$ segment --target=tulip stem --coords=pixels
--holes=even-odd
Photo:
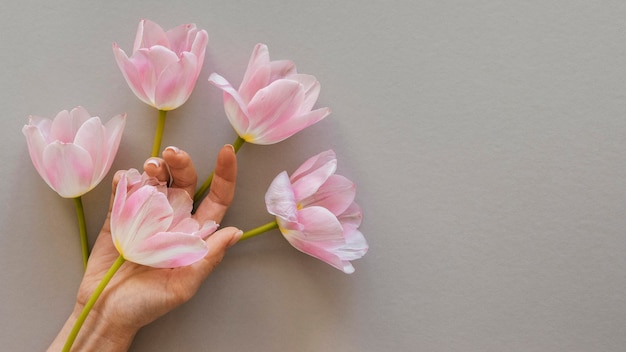
[[[167,112],[166,110],[158,110],[158,119],[157,124],[151,156],[154,157],[158,157],[161,149],[161,144],[164,131]]]
[[[87,235],[85,216],[82,202],[82,198],[83,197],[79,196],[74,198],[74,200],[77,216],[79,228],[80,236],[81,249],[84,269],[86,269],[89,256],[89,251]]]
[[[241,241],[261,234],[268,231],[279,228],[278,224],[276,220],[273,221],[266,224],[245,232],[243,234],[239,241]]]
[[[89,313],[111,279],[126,260],[120,255],[112,265],[100,282],[92,294],[75,322],[73,327],[67,339],[62,351],[66,352],[70,350],[79,332]]]
[[[209,188],[212,182],[214,176],[214,172],[211,172],[210,174],[194,195],[194,204],[198,203],[202,199]],[[237,138],[233,144],[232,143],[235,153],[237,153],[241,147],[246,141],[238,135]]]

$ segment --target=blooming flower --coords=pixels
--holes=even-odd
[[[257,44],[252,54],[242,82],[238,90],[234,89],[226,79],[215,73],[211,74],[209,81],[224,91],[224,106],[227,117],[239,136],[246,141],[255,144],[272,144],[283,140],[326,117],[330,112],[330,108],[322,108],[311,111],[320,93],[320,85],[315,76],[297,73],[293,62],[284,60],[280,61],[270,61],[267,45]]]
[[[114,244],[118,251],[124,259],[140,264],[160,268],[171,268],[189,265],[203,258],[208,253],[208,248],[204,239],[216,230],[217,225],[213,220],[201,225],[191,217],[193,203],[186,191],[174,188],[168,188],[154,178],[150,178],[134,169],[130,169],[123,174],[117,186],[111,216],[111,233]]]
[[[194,24],[183,24],[166,32],[157,24],[148,20],[140,20],[131,58],[114,42],[113,49],[117,63],[131,89],[140,100],[160,110],[166,111],[175,109],[183,104],[189,97],[195,85],[203,64],[209,34],[204,30],[198,30]]]
[[[276,217],[279,228],[284,237],[297,249],[321,260],[346,273],[354,273],[354,268],[350,262],[365,255],[368,249],[368,245],[362,233],[358,230],[362,217],[361,209],[354,201],[356,187],[349,179],[335,174],[337,163],[335,154],[331,149],[309,159],[289,177],[286,172],[280,173],[272,182],[265,196],[266,205],[269,212]]]
[[[109,170],[117,152],[125,124],[125,114],[115,116],[104,126],[98,117],[92,117],[84,108],[79,106],[69,112],[66,110],[59,112],[53,120],[34,116],[30,116],[28,125],[24,126],[22,130],[26,138],[31,159],[36,169],[47,184],[61,196],[67,198],[76,198],[86,193],[92,189],[102,180]]]

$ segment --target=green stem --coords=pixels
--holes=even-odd
[[[104,276],[92,294],[78,317],[67,339],[62,351],[66,352],[70,350],[79,332],[89,313],[107,285],[117,271],[126,260],[120,255],[112,265],[111,267]]]
[[[238,135],[237,138],[233,144],[232,143],[234,150],[236,154],[246,141]]]
[[[209,188],[212,182],[214,176],[214,172],[211,172],[210,174],[194,195],[194,204],[198,203],[202,199]],[[238,135],[237,138],[233,144],[232,143],[235,153],[237,153],[241,147],[246,141]]]
[[[241,241],[261,234],[268,231],[278,228],[278,224],[276,220],[274,220],[274,221],[245,232],[243,234],[240,240]]]
[[[82,198],[83,197],[79,196],[74,198],[74,200],[77,216],[79,228],[80,236],[81,249],[83,261],[84,269],[86,269],[89,256],[89,251],[87,235],[85,216],[83,207],[82,202]]]
[[[157,124],[151,156],[154,157],[158,157],[161,149],[161,145],[165,124],[166,119],[167,111],[163,110],[158,110],[158,119]]]

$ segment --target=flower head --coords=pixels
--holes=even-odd
[[[362,233],[358,230],[362,217],[361,208],[354,202],[356,187],[350,180],[335,173],[337,163],[335,154],[331,149],[309,159],[289,177],[286,172],[280,173],[272,182],[265,196],[268,213],[275,215],[281,232],[288,241],[297,249],[321,260],[346,273],[354,273],[354,268],[350,262],[365,255],[368,249],[368,245]]]
[[[73,198],[83,195],[95,187],[105,176],[109,171],[118,149],[125,124],[125,114],[114,117],[104,126],[99,117],[92,117],[84,108],[80,106],[70,111],[66,110],[59,112],[53,120],[30,115],[28,124],[23,127],[22,131],[26,138],[31,159],[37,171],[49,186],[61,196],[67,198]]]
[[[271,144],[279,142],[326,117],[330,112],[329,108],[312,109],[320,93],[320,85],[315,76],[297,73],[294,63],[286,60],[278,61],[270,61],[267,45],[257,44],[252,54],[242,82],[238,90],[234,89],[232,85],[223,77],[215,73],[211,74],[208,81],[224,91],[224,104],[226,115],[239,136],[246,141],[255,144]]]
[[[160,110],[166,111],[175,109],[187,101],[195,85],[203,64],[208,38],[207,32],[203,30],[198,30],[194,24],[184,24],[167,31],[163,30],[158,24],[145,19],[140,21],[131,58],[114,42],[113,49],[117,63],[131,89],[140,100]]]
[[[111,233],[114,244],[120,254],[127,260],[143,265],[160,268],[171,268],[189,265],[203,258],[208,253],[208,248],[204,239],[216,230],[217,224],[211,220],[202,225],[191,217],[192,201],[185,190],[173,188],[168,188],[154,178],[150,178],[134,169],[130,169],[123,174],[117,186],[111,216]]]

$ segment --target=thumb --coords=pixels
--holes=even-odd
[[[208,276],[221,261],[226,253],[227,248],[235,244],[241,237],[243,233],[242,231],[235,227],[229,227],[218,230],[207,238],[206,242],[209,248],[209,251],[203,259],[194,265],[198,265],[204,277]]]

